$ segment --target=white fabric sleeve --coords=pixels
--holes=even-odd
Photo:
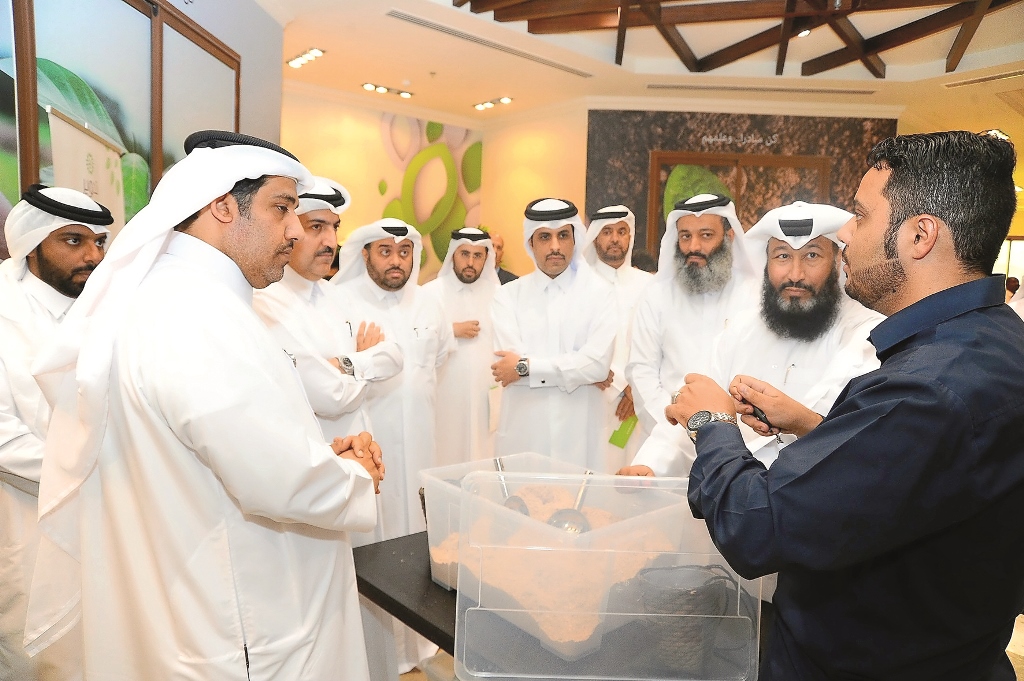
[[[644,465],[650,467],[657,477],[687,477],[696,455],[695,447],[683,425],[672,426],[663,416],[654,428],[651,434],[640,447],[631,465]]]
[[[615,316],[599,309],[592,317],[585,344],[579,350],[546,357],[537,355],[529,357],[530,372],[528,377],[530,388],[557,387],[569,393],[582,386],[603,381],[607,378],[614,348],[616,325]]]
[[[318,356],[313,350],[299,340],[281,323],[273,323],[269,328],[276,341],[294,358],[295,368],[298,373],[310,405],[316,414],[327,419],[335,419],[358,408],[363,402],[366,383],[349,376],[332,365],[328,358]]]
[[[390,340],[385,340],[365,350],[356,352],[342,353],[352,361],[356,380],[374,382],[388,379],[400,373],[403,367],[403,357],[397,342]]]
[[[502,286],[497,291],[491,304],[491,315],[493,327],[493,342],[495,351],[502,351],[513,352],[521,357],[524,353],[525,345],[522,339],[517,319],[515,313],[515,302],[512,298],[517,287]]]
[[[161,343],[155,338],[144,338],[146,360],[139,363],[144,394],[181,442],[206,464],[244,512],[282,522],[291,522],[340,531],[368,531],[376,524],[376,508],[372,477],[357,463],[337,457],[321,436],[310,437],[311,426],[295,416],[309,407],[297,407],[295,401],[303,396],[287,354],[246,351],[237,344],[240,331],[226,318],[221,325],[205,319],[207,333],[204,345]]]
[[[35,482],[39,482],[44,448],[44,443],[20,417],[14,400],[14,396],[7,375],[8,368],[0,357],[0,469],[11,474]]]
[[[626,367],[626,377],[633,390],[635,410],[647,429],[651,430],[664,419],[664,408],[670,403],[670,393],[661,385],[660,368],[664,358],[661,345],[660,316],[651,297],[645,297],[639,304],[633,320],[629,358]]]

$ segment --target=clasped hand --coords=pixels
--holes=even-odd
[[[380,445],[373,440],[371,434],[365,431],[357,435],[334,439],[331,446],[335,454],[343,458],[358,462],[373,478],[375,493],[379,494],[379,483],[384,479],[385,471]]]

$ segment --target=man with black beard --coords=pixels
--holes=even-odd
[[[8,215],[4,229],[11,257],[0,265],[0,566],[0,640],[0,674],[0,678],[37,679],[81,678],[79,627],[61,643],[31,659],[23,648],[28,590],[33,574],[38,537],[37,518],[38,492],[45,440],[52,411],[30,369],[41,348],[52,339],[57,327],[83,290],[88,278],[103,258],[112,217],[108,210],[83,194],[72,189],[32,185]]]
[[[769,211],[745,236],[750,249],[766,255],[760,308],[748,310],[736,317],[714,340],[709,375],[725,389],[738,377],[750,377],[767,382],[818,413],[827,413],[848,380],[879,366],[867,335],[883,317],[849,298],[839,285],[840,249],[836,234],[852,215],[832,206],[798,202]],[[672,451],[676,459],[661,466],[688,473],[693,449],[684,429],[667,423],[656,428],[646,448],[655,449],[663,456]],[[739,424],[746,445],[758,460],[770,467],[784,447],[797,439],[793,434],[759,434],[744,424]]]
[[[649,440],[656,427],[668,429],[663,410],[670,404],[672,392],[681,386],[685,375],[692,372],[709,373],[714,338],[740,313],[757,305],[757,270],[748,254],[746,239],[731,200],[725,196],[701,194],[678,203],[666,220],[668,227],[661,243],[658,272],[641,297],[634,316],[628,361],[625,370],[627,380],[632,387],[634,406],[641,425],[640,441]],[[686,475],[686,461],[692,461],[694,453],[685,437],[682,446],[689,452],[681,459],[675,447],[643,442],[632,464],[619,472],[633,474]],[[667,442],[676,440],[676,433],[669,428]]]
[[[448,250],[438,276],[421,288],[422,295],[434,297],[452,326],[456,346],[445,364],[438,369],[437,400],[436,461],[440,466],[493,457],[494,435],[490,428],[492,396],[496,385],[488,368],[493,361],[493,331],[490,312],[491,304],[500,285],[498,273],[495,267],[496,250],[489,234],[477,228],[468,227],[452,232]]]

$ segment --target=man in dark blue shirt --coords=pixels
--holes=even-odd
[[[1024,599],[1024,322],[1003,303],[1003,276],[989,276],[1015,209],[1013,146],[992,136],[952,132],[889,138],[875,147],[855,201],[856,217],[841,230],[848,294],[888,317],[869,336],[882,363],[879,369],[851,381],[824,420],[767,384],[742,376],[734,378],[729,395],[704,376],[692,375],[665,416],[690,428],[698,453],[689,480],[689,501],[695,516],[705,518],[713,539],[731,565],[747,578],[778,571],[775,626],[762,664],[761,679],[1014,680],[1015,674],[1004,652]],[[736,413],[759,432],[792,432],[800,436],[768,470],[747,451],[734,421]],[[752,404],[764,411],[773,429],[754,419]]]

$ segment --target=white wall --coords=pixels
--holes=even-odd
[[[182,0],[170,0],[174,6],[241,56],[241,101],[240,132],[257,136],[270,141],[280,142],[283,70],[283,28],[254,0],[198,0],[189,4]]]

